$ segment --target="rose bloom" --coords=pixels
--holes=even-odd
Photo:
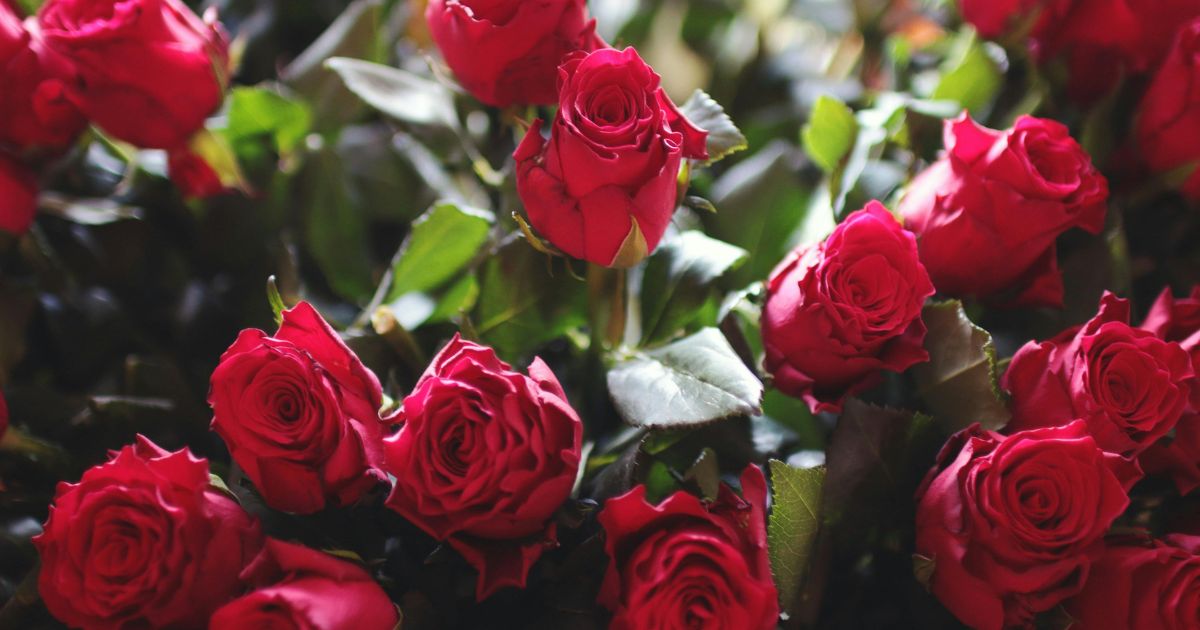
[[[901,372],[914,364],[929,360],[923,345],[926,329],[920,317],[925,300],[935,291],[918,257],[916,241],[878,201],[872,201],[863,209],[850,214],[823,243],[795,250],[774,269],[766,284],[767,295],[762,318],[762,335],[766,354],[765,365],[780,391],[803,399],[813,411],[840,411],[844,396],[868,388],[878,380],[880,369]]]
[[[273,337],[258,329],[246,329],[222,356],[211,380],[209,401],[214,413],[212,427],[228,445],[233,458],[258,489],[266,503],[275,509],[298,513],[313,513],[329,505],[342,506],[351,504],[382,479],[382,441],[387,422],[379,416],[383,393],[378,379],[361,362],[310,304],[303,302],[284,312],[282,323]]]
[[[1173,439],[1156,443],[1146,450],[1141,457],[1142,464],[1148,474],[1170,474],[1181,494],[1187,494],[1200,486],[1200,412],[1200,384],[1193,381],[1191,410],[1186,412],[1175,427]],[[1192,288],[1189,297],[1175,298],[1169,288],[1163,290],[1140,327],[1167,342],[1177,343],[1190,355],[1194,372],[1200,365],[1200,284]]]
[[[49,0],[40,11],[37,19],[49,49],[72,60],[75,67],[69,78],[69,95],[87,117],[113,137],[144,148],[168,149],[183,145],[191,135],[203,127],[206,118],[221,105],[229,78],[228,42],[219,24],[199,19],[181,0]]]
[[[0,153],[0,229],[15,235],[21,235],[28,231],[33,222],[37,208],[38,187],[35,174],[24,166]]]
[[[541,135],[542,120],[535,122],[516,151],[518,191],[533,229],[566,254],[604,266],[630,267],[656,249],[676,208],[680,185],[678,180],[682,159],[707,159],[706,132],[697,128],[683,116],[660,87],[660,78],[632,48],[572,53],[559,68],[558,112],[552,125],[548,143]]]
[[[5,0],[0,0],[0,75],[3,79],[4,89],[0,91],[0,147],[17,153],[58,152],[71,144],[86,125],[86,121],[66,96],[65,85],[55,76],[70,72],[70,61],[48,52],[34,22],[30,22],[27,29],[16,9]]]
[[[140,435],[136,443],[113,454],[112,459],[85,472],[78,484],[60,483],[43,533],[33,539],[43,561],[38,580],[40,595],[50,613],[69,626],[90,630],[142,627],[203,627],[212,611],[242,591],[237,575],[262,546],[261,526],[231,497],[211,485],[207,461],[195,457],[186,449],[171,454]]]
[[[1028,343],[1017,352],[1003,376],[1001,385],[1012,393],[1011,406],[1013,417],[1007,429],[1014,431],[1062,423],[1071,418],[1082,418],[1099,445],[1108,451],[1130,455],[1139,453],[1169,432],[1191,406],[1195,382],[1192,361],[1179,343],[1163,341],[1150,332],[1129,326],[1129,302],[1106,292],[1102,298],[1098,314],[1082,326],[1070,329],[1049,341]]]
[[[446,61],[463,87],[483,103],[503,108],[515,104],[553,104],[557,98],[557,69],[564,56],[576,50],[590,51],[606,46],[595,33],[595,20],[588,20],[586,0],[431,0],[426,8],[425,16],[431,34]]]
[[[437,355],[404,403],[400,417],[404,427],[385,442],[386,471],[397,480],[386,504],[433,537],[446,541],[480,572],[476,597],[482,600],[502,586],[524,586],[529,569],[545,549],[557,543],[552,516],[570,495],[581,459],[582,424],[553,373],[539,358],[532,361],[526,377],[498,358],[493,350],[456,336]]]
[[[214,630],[256,630],[266,628],[292,628],[312,630],[392,630],[398,627],[399,618],[396,608],[383,590],[361,566],[306,547],[269,538],[261,552],[242,573],[242,579],[256,590],[227,604],[215,612],[208,626]]]
[[[1136,141],[1141,157],[1152,170],[1159,172],[1200,163],[1200,92],[1200,19],[1196,19],[1180,28],[1169,54],[1155,74],[1140,104],[1136,122]],[[1200,169],[1193,171],[1182,187],[1183,192],[1191,198],[1200,200]]]
[[[959,297],[974,296],[1001,305],[1026,306],[1061,306],[1063,289],[1056,258],[1055,239],[1069,228],[1078,227],[1097,235],[1104,227],[1108,183],[1061,123],[1022,115],[1009,130],[998,131],[979,126],[964,113],[944,126],[945,156],[915,177],[898,208],[906,227],[917,235],[921,258],[939,293]]]
[[[1200,538],[1175,534],[1164,541],[1147,541],[1129,540],[1111,545],[1093,566],[1083,591],[1065,603],[1065,609],[1075,622],[1070,628],[1081,630],[1107,630],[1113,628],[1180,630],[1195,628],[1200,618],[1200,554]]]
[[[764,630],[776,627],[779,611],[767,550],[765,518],[766,484],[762,472],[752,464],[741,474],[742,498],[722,483],[717,500],[709,505],[680,490],[656,506],[647,503],[643,484],[623,496],[608,500],[598,518],[606,534],[606,549],[610,560],[599,597],[600,603],[615,612],[610,628],[617,630],[672,628],[735,628],[747,630]]]
[[[935,562],[929,587],[934,595],[960,620],[971,627],[988,630],[1029,624],[1036,613],[1048,610],[1083,587],[1091,564],[1104,549],[1103,534],[1128,505],[1127,491],[1141,475],[1136,463],[1100,449],[1081,421],[1062,426],[1024,431],[1005,436],[973,425],[949,438],[917,494],[916,553]]]

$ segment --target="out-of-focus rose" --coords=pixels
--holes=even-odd
[[[765,517],[766,485],[762,472],[752,464],[741,474],[742,498],[722,483],[717,501],[706,505],[688,492],[677,492],[655,507],[645,500],[645,486],[640,485],[623,496],[608,500],[598,518],[606,533],[606,549],[610,560],[599,597],[600,603],[615,612],[610,628],[621,630],[672,628],[736,628],[748,630],[765,630],[776,627],[779,614],[776,591],[767,554]]]
[[[1065,609],[1075,622],[1070,626],[1074,630],[1107,630],[1113,628],[1183,630],[1195,627],[1200,619],[1200,547],[1200,537],[1174,535],[1164,541],[1115,541],[1093,565],[1083,591],[1065,603]]]
[[[1200,143],[1195,140],[1200,137],[1200,19],[1196,19],[1180,28],[1170,52],[1155,74],[1140,104],[1136,127],[1137,145],[1141,157],[1152,170],[1162,172],[1189,165],[1198,167],[1182,186],[1183,192],[1191,198],[1200,199]]]
[[[146,148],[169,149],[183,145],[191,135],[203,127],[206,118],[221,105],[229,78],[228,41],[216,19],[201,20],[180,0],[49,0],[39,13],[37,20],[49,49],[72,60],[75,69],[67,78],[68,95],[90,119],[115,138]]]
[[[396,608],[383,590],[362,567],[303,546],[268,538],[261,552],[242,573],[241,578],[255,590],[223,606],[212,617],[208,627],[214,630],[256,630],[270,628],[295,628],[309,630],[394,630],[399,620]]]
[[[683,159],[706,159],[706,132],[694,126],[683,116],[660,87],[660,78],[632,48],[572,53],[559,68],[559,107],[548,142],[541,135],[542,120],[536,121],[516,151],[518,190],[533,229],[566,254],[604,266],[630,267],[656,249],[676,208],[679,191],[678,177]]]
[[[246,329],[223,355],[212,376],[209,401],[214,413],[212,428],[224,439],[233,457],[272,508],[291,512],[312,514],[328,505],[343,506],[354,502],[382,478],[382,443],[386,422],[379,415],[383,394],[378,380],[349,349],[310,304],[302,302],[283,313],[283,321],[273,338],[259,329]]]
[[[1126,492],[1141,475],[1136,463],[1100,449],[1081,421],[1062,426],[1018,432],[1007,437],[974,425],[952,436],[939,455],[937,464],[918,491],[916,553],[933,560],[934,568],[929,586],[934,595],[966,625],[984,630],[1028,625],[1036,613],[1049,609],[1084,588],[1091,563],[1104,551],[1103,535],[1130,503]]]
[[[1061,306],[1063,289],[1057,265],[1055,241],[1060,234],[1075,226],[1094,234],[1102,231],[1106,212],[1107,183],[1061,123],[1022,115],[1009,130],[998,131],[979,126],[964,113],[945,126],[945,155],[915,178],[899,206],[906,227],[917,235],[921,258],[939,293],[958,297],[975,296],[997,304],[1027,306]]]
[[[529,569],[546,548],[557,544],[552,516],[569,496],[581,460],[582,424],[553,373],[539,358],[532,361],[526,377],[498,358],[492,349],[456,337],[436,356],[402,406],[402,430],[385,442],[386,471],[397,479],[386,504],[438,540],[446,540],[480,571],[476,595],[481,600],[503,586],[524,586]]]
[[[425,13],[430,32],[448,65],[464,88],[485,104],[501,107],[517,104],[553,104],[557,98],[557,68],[567,54],[577,50],[590,51],[606,46],[595,33],[595,20],[588,20],[586,0],[430,0]]]
[[[1195,385],[1192,361],[1179,343],[1163,341],[1150,332],[1129,326],[1129,302],[1105,292],[1097,315],[1082,326],[1070,329],[1045,342],[1029,342],[1017,352],[1002,379],[1002,385],[1012,393],[1012,419],[1007,428],[1012,431],[1063,424],[1074,418],[1082,418],[1098,444],[1108,451],[1129,455],[1138,454],[1170,431],[1190,407]]]
[[[36,214],[38,190],[36,178],[33,172],[10,158],[0,154],[0,229],[16,235],[24,234],[30,227]]]
[[[70,61],[48,52],[34,22],[24,24],[16,9],[5,2],[0,2],[0,76],[4,82],[0,93],[0,147],[18,153],[56,152],[71,144],[87,123],[78,110],[67,98],[64,85],[58,76],[70,72]]]
[[[142,627],[202,627],[214,610],[237,595],[242,588],[237,576],[263,545],[260,526],[234,499],[211,485],[207,461],[195,457],[186,449],[170,454],[140,435],[136,443],[114,454],[110,461],[87,470],[77,484],[60,483],[43,533],[33,539],[43,561],[38,581],[41,597],[51,614],[68,625],[91,630]]]
[[[765,365],[780,391],[803,399],[813,411],[838,411],[845,396],[870,386],[884,369],[897,372],[929,359],[923,345],[926,329],[920,317],[924,301],[935,292],[929,278],[919,259],[915,240],[879,202],[872,201],[863,209],[852,213],[820,244],[795,250],[776,267],[767,282],[767,296],[762,319],[762,334],[766,354]]]

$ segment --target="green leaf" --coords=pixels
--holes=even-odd
[[[388,116],[409,124],[441,127],[453,129],[459,126],[452,93],[444,85],[401,69],[361,60],[339,57],[326,60],[326,66],[338,74],[345,83],[347,88],[371,106]]]
[[[307,161],[303,170],[296,180],[300,188],[295,198],[303,201],[305,224],[304,235],[306,244],[332,289],[354,303],[370,296],[374,286],[367,237],[366,217],[363,209],[353,202],[348,192],[341,161],[331,147],[327,147]]]
[[[237,495],[232,491],[221,477],[211,472],[209,474],[209,481],[211,486],[237,501]]]
[[[1007,424],[1010,417],[1005,398],[998,385],[996,353],[990,334],[970,321],[958,300],[928,304],[923,310],[922,318],[928,330],[924,343],[931,359],[912,368],[920,396],[942,426],[949,432],[958,431],[976,421],[989,430],[998,430]]]
[[[823,467],[804,469],[792,467],[778,460],[769,460],[773,505],[768,524],[768,546],[771,565],[777,587],[780,602],[785,611],[790,611],[803,585],[813,547],[820,525],[822,487],[826,472]]]
[[[282,324],[283,318],[283,311],[287,309],[286,305],[283,300],[277,285],[275,275],[268,276],[266,291],[269,305],[272,311],[274,320],[277,325]]]
[[[452,284],[443,291],[438,300],[436,309],[431,313],[424,323],[434,323],[449,321],[462,313],[469,312],[476,302],[479,294],[479,282],[473,274],[468,274]]]
[[[510,361],[516,361],[526,356],[544,343],[586,324],[586,284],[571,277],[562,260],[551,260],[535,250],[522,239],[513,237],[483,264],[479,272],[479,296],[472,315],[472,320],[481,340],[494,347],[501,356]]]
[[[407,293],[415,291],[430,291],[441,286],[455,276],[474,258],[485,243],[495,217],[490,211],[441,201],[412,223],[412,230],[393,259],[390,282],[385,301],[390,302]]]
[[[748,141],[719,103],[702,90],[697,89],[693,94],[680,108],[681,113],[696,126],[708,132],[706,144],[709,158],[705,164],[711,164],[748,147]]]
[[[955,50],[947,59],[942,68],[943,72],[941,79],[931,95],[931,99],[956,101],[965,109],[974,113],[988,105],[1002,85],[1003,77],[998,65],[989,55],[984,43],[979,40],[971,30],[967,30],[955,41]]]
[[[670,338],[694,320],[698,311],[713,294],[712,285],[727,272],[743,264],[749,256],[745,250],[709,237],[698,231],[687,231],[664,244],[650,257],[646,266],[641,291],[642,325],[642,345]]]
[[[825,172],[833,172],[847,155],[854,143],[859,128],[853,110],[835,98],[827,95],[820,95],[814,105],[809,121],[802,130],[802,140],[807,153]]]
[[[290,99],[275,91],[261,87],[235,87],[230,95],[228,118],[225,133],[241,157],[246,142],[254,140],[261,136],[270,136],[280,156],[286,160],[302,144],[312,125],[312,113],[304,103]]]
[[[618,363],[608,372],[607,381],[611,398],[621,416],[631,425],[655,428],[672,428],[705,424],[733,416],[754,415],[760,414],[763,386],[757,377],[742,361],[721,333],[716,328],[706,328],[693,335],[658,349],[635,354],[633,358]]]

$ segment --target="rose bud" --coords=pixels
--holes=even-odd
[[[557,98],[557,69],[564,56],[576,50],[590,51],[607,46],[595,33],[595,20],[588,20],[586,0],[430,0],[425,15],[430,32],[443,57],[462,86],[476,98],[487,105],[505,107],[515,104],[553,104]]]
[[[233,458],[258,489],[267,505],[276,509],[298,513],[315,513],[328,505],[343,506],[351,504],[382,479],[382,441],[387,421],[381,419],[382,391],[377,377],[359,360],[310,304],[303,302],[284,312],[278,332],[272,337],[257,329],[245,329],[221,358],[211,380],[209,399],[214,415],[212,427],[226,442]]]
[[[140,435],[135,443],[116,452],[108,462],[87,470],[77,484],[59,483],[44,532],[33,539],[42,561],[38,582],[40,595],[50,613],[68,626],[88,629],[202,627],[214,610],[241,592],[238,574],[263,545],[260,525],[232,497],[211,485],[207,461],[195,457],[186,449],[171,454]]]
[[[1148,474],[1170,474],[1181,494],[1188,494],[1200,485],[1200,400],[1200,383],[1193,381],[1191,407],[1176,424],[1173,438],[1169,441],[1162,440],[1152,445],[1142,454],[1140,461]],[[1169,288],[1163,290],[1140,327],[1165,341],[1176,343],[1191,356],[1193,371],[1200,369],[1200,285],[1196,285],[1187,298],[1175,298]]]
[[[572,53],[559,68],[559,106],[547,143],[541,135],[542,120],[535,121],[515,153],[518,191],[533,229],[566,254],[604,266],[629,268],[654,250],[664,234],[677,205],[680,167],[683,159],[706,159],[706,132],[692,125],[677,109],[660,86],[660,79],[633,48]]]
[[[1131,540],[1110,546],[1092,567],[1083,591],[1065,603],[1065,609],[1074,621],[1071,630],[1105,630],[1113,628],[1178,629],[1194,628],[1200,618],[1200,547],[1200,538],[1174,534],[1163,541],[1143,541]]]
[[[973,425],[951,437],[938,456],[936,466],[927,476],[917,494],[916,553],[934,562],[929,589],[960,621],[973,628],[988,630],[1030,625],[1033,615],[1051,608],[1083,588],[1090,564],[1103,552],[1105,532],[1130,503],[1126,492],[1141,475],[1136,463],[1100,449],[1081,421],[1063,426],[1025,431],[1006,436]]]
[[[872,201],[864,208],[849,215],[823,243],[795,250],[774,269],[766,284],[767,295],[762,317],[762,335],[766,354],[765,367],[773,376],[775,386],[782,392],[803,399],[813,411],[839,411],[845,396],[872,386],[878,379],[880,370],[900,372],[929,358],[923,346],[926,329],[920,317],[925,300],[935,292],[929,278],[919,259],[915,240],[878,201]]]
[[[21,235],[27,232],[33,222],[37,208],[38,187],[35,174],[21,165],[0,153],[0,229],[15,235]]]
[[[1140,104],[1136,122],[1136,140],[1141,156],[1152,170],[1162,172],[1185,166],[1200,163],[1200,144],[1196,140],[1200,135],[1200,18],[1180,28],[1170,52],[1155,74]],[[1194,199],[1200,199],[1200,169],[1192,171],[1182,188],[1184,194]]]
[[[310,630],[392,630],[400,625],[397,609],[383,590],[361,566],[306,547],[268,538],[261,552],[242,573],[242,579],[256,590],[221,607],[212,617],[209,627],[215,630],[274,628],[302,628]]]
[[[1191,359],[1178,343],[1164,341],[1147,332],[1129,326],[1129,302],[1106,292],[1101,301],[1098,314],[1082,326],[1070,329],[1049,341],[1028,343],[1017,352],[1002,378],[1001,385],[1012,393],[1010,432],[1064,423],[1072,418],[1082,418],[1097,443],[1107,451],[1128,455],[1138,454],[1170,431],[1189,408],[1195,382]]]
[[[547,547],[557,544],[552,516],[570,495],[581,459],[582,424],[552,371],[539,359],[534,359],[525,376],[498,358],[493,350],[455,336],[438,354],[403,403],[401,431],[385,441],[386,471],[397,480],[386,504],[434,538],[447,542],[480,572],[475,593],[480,601],[504,586],[524,587],[529,569]]]
[[[5,86],[0,92],[0,146],[18,154],[44,152],[55,153],[70,145],[86,125],[86,121],[67,97],[64,85],[57,75],[70,72],[70,62],[49,52],[32,20],[27,28],[14,6],[0,0],[0,75]]]
[[[74,72],[68,84],[68,94],[93,122],[113,137],[144,148],[170,149],[184,144],[191,135],[203,127],[206,118],[221,105],[229,79],[228,41],[218,23],[201,20],[180,0],[49,0],[39,12],[38,21],[49,49],[74,61]]]
[[[998,131],[979,126],[964,113],[944,126],[945,155],[915,178],[898,206],[906,227],[917,235],[921,258],[939,293],[960,297],[975,296],[1003,306],[1061,306],[1063,289],[1056,258],[1055,238],[1073,226],[1097,235],[1103,229],[1106,210],[1107,182],[1092,165],[1089,157],[1057,122],[1022,115],[1010,130]]]
[[[707,505],[687,492],[677,492],[655,507],[645,500],[646,487],[641,484],[625,495],[608,500],[598,518],[606,533],[606,550],[610,559],[599,596],[600,603],[614,612],[610,629],[621,630],[668,628],[737,628],[747,630],[765,630],[777,627],[779,613],[776,588],[773,582],[767,548],[765,519],[766,483],[762,472],[752,464],[741,474],[742,498],[727,486],[721,483],[717,500]]]

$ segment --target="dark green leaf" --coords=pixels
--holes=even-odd
[[[305,242],[332,288],[339,294],[353,302],[357,302],[370,295],[373,289],[371,263],[368,255],[366,217],[362,209],[353,203],[348,193],[341,162],[332,148],[326,148],[308,160],[298,180],[300,191],[297,197],[305,203]]]
[[[806,152],[825,172],[833,172],[848,153],[853,145],[858,132],[858,124],[852,110],[836,98],[826,95],[820,95],[814,105],[810,119],[802,131],[802,138]]]
[[[648,344],[668,339],[694,320],[698,310],[712,295],[712,284],[727,272],[744,263],[749,257],[745,250],[711,238],[698,231],[689,231],[681,234],[658,248],[647,263],[641,290],[642,325],[642,344]]]
[[[810,561],[810,557],[820,525],[822,487],[826,472],[823,467],[804,469],[792,467],[778,460],[770,460],[769,465],[772,484],[772,507],[768,527],[768,543],[770,560],[777,587],[781,605],[787,610],[793,603],[803,584]]]
[[[1010,417],[1005,398],[999,388],[996,364],[996,352],[989,333],[971,322],[958,300],[927,305],[921,316],[928,330],[924,345],[931,360],[913,367],[919,394],[937,419],[948,432],[957,431],[977,421],[987,429],[997,430],[1006,425]]]
[[[746,149],[748,145],[747,140],[718,102],[702,90],[697,89],[693,94],[679,109],[694,125],[708,132],[707,140],[708,164],[716,162],[733,153]]]
[[[693,335],[658,349],[637,354],[632,358],[617,364],[608,374],[607,379],[610,395],[618,411],[629,424],[657,428],[666,428],[704,424],[733,416],[759,414],[764,387],[755,374],[747,368],[721,333],[716,328],[706,328]]]
[[[441,286],[461,271],[478,253],[487,240],[495,216],[489,211],[442,201],[413,222],[412,230],[393,260],[391,282],[385,301],[390,302],[407,293],[415,291],[430,291]]]
[[[342,77],[347,88],[374,108],[391,117],[410,124],[456,128],[459,124],[454,104],[453,95],[444,85],[401,69],[361,60],[340,57],[327,60],[325,65]]]

